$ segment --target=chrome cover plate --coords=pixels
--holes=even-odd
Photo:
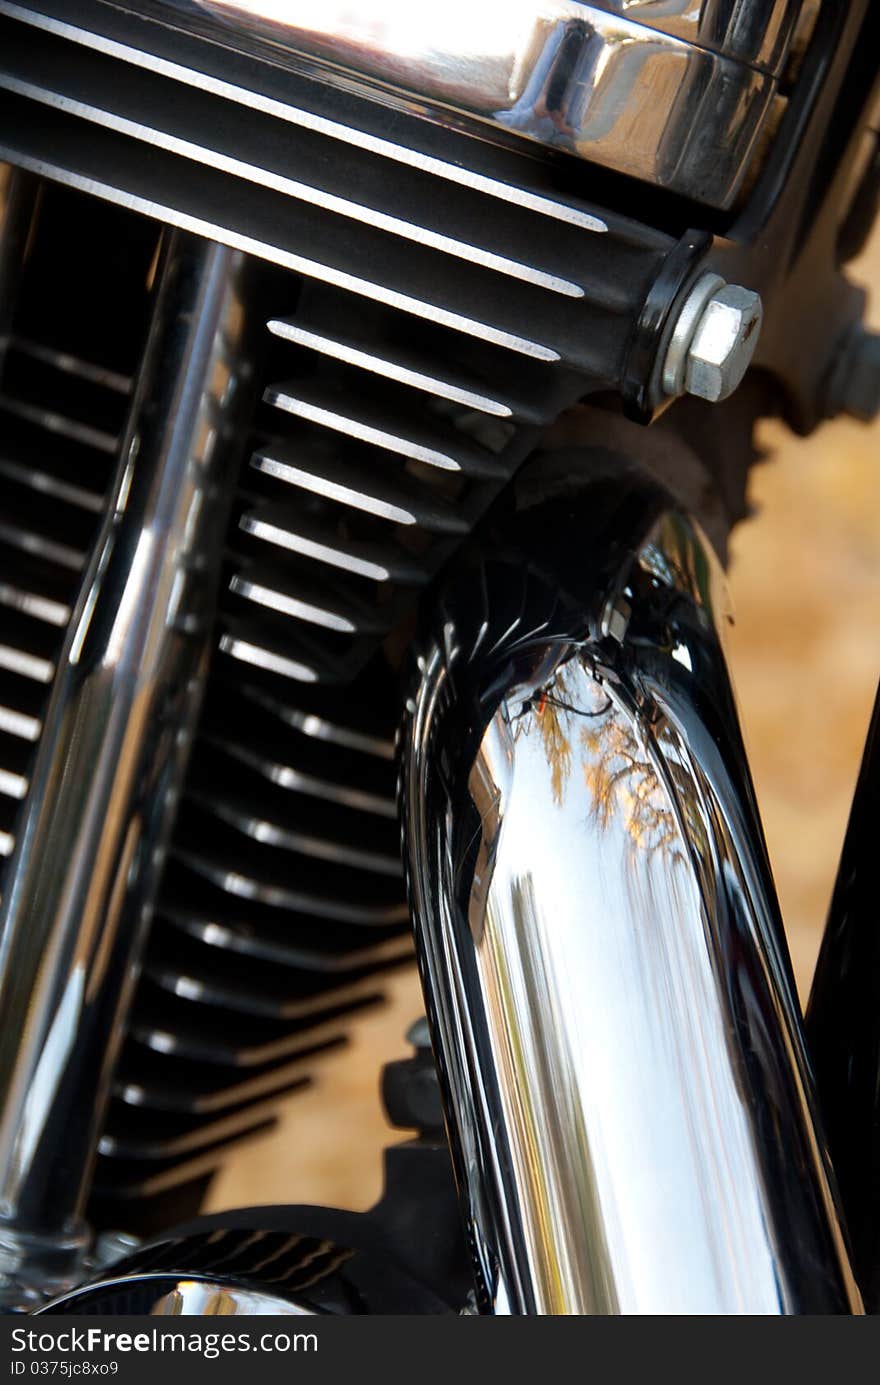
[[[197,0],[196,11],[235,27],[241,34],[266,38],[291,53],[334,66],[339,83],[345,71],[379,84],[385,101],[403,98],[410,106],[435,103],[655,185],[722,207],[731,204],[750,164],[756,140],[771,106],[802,0],[782,0],[744,5],[728,0],[611,0],[586,5],[579,0],[551,0],[537,7],[533,0],[456,0],[428,9],[394,0],[331,1],[319,7],[306,0]],[[193,7],[178,0],[159,0],[191,22]]]

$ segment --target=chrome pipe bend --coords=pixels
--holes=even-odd
[[[472,562],[437,605],[401,736],[403,821],[417,945],[482,1310],[503,1314],[860,1312],[815,1112],[793,983],[721,642],[724,619],[716,565],[694,526],[620,461],[589,483],[540,476],[536,493],[556,487],[556,498],[530,505],[527,481],[498,545]]]

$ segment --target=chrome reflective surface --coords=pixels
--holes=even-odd
[[[880,1134],[880,944],[876,883],[877,824],[880,819],[880,693],[878,689],[850,814],[828,918],[816,968],[806,1017],[807,1035],[817,1077],[819,1097],[852,1234],[854,1265],[869,1313],[880,1311],[880,1189],[877,1174]]]
[[[619,471],[591,485],[539,475],[536,488],[571,496],[527,508],[527,493],[496,550],[441,599],[405,724],[402,754],[403,807],[418,950],[484,1312],[526,1314],[736,1313],[860,1312],[819,1131],[791,975],[719,635],[726,618],[713,559],[689,523],[629,477],[620,458]]]
[[[124,1310],[117,1305],[122,1302],[133,1313],[152,1316],[311,1316],[316,1310],[263,1291],[204,1278],[158,1274],[107,1279],[53,1301],[40,1311],[52,1314],[120,1313]]]
[[[70,1283],[87,1236],[81,1219],[110,1075],[120,1040],[119,1020],[129,999],[204,677],[232,454],[232,422],[243,387],[242,339],[244,316],[237,289],[242,259],[226,249],[175,232],[158,262],[153,322],[118,461],[111,504],[83,582],[58,667],[0,917],[0,1246],[1,1302],[20,1307]]]
[[[660,31],[776,72],[780,67],[803,5],[803,0],[752,0],[751,4],[736,0],[598,0],[599,7]]]
[[[197,0],[195,10],[249,37],[261,37],[296,55],[333,66],[323,76],[340,82],[344,71],[379,85],[384,101],[409,97],[409,104],[436,103],[629,175],[719,206],[729,206],[750,164],[755,141],[769,111],[801,0],[777,0],[751,5],[732,0],[643,0],[587,4],[577,0],[554,0],[539,6],[532,0],[454,0],[434,8],[400,4],[398,0],[315,5],[307,0]],[[174,8],[189,24],[195,7],[176,0],[162,0],[159,8]]]

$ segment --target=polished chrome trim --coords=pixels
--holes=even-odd
[[[118,460],[109,509],[86,571],[55,677],[0,919],[0,1261],[3,1302],[10,1307],[37,1300],[70,1281],[86,1237],[82,1214],[124,1012],[136,978],[137,965],[206,671],[221,538],[227,517],[233,415],[247,398],[242,351],[246,317],[239,294],[242,257],[224,248],[176,233],[170,237],[158,271],[153,323]]]
[[[11,342],[17,352],[54,368],[66,374],[70,374],[94,384],[125,396],[130,393],[133,382],[129,377],[75,356],[71,354],[29,339],[17,336]]]
[[[21,739],[34,743],[38,740],[42,725],[41,721],[37,718],[0,705],[0,730]]]
[[[298,1032],[288,1033],[280,1039],[250,1045],[237,1051],[234,1062],[229,1064],[236,1070],[262,1069],[268,1064],[294,1058],[305,1049],[342,1045],[346,1039],[345,1023],[340,1016],[312,1025],[306,1034]],[[217,1042],[209,1033],[202,1040],[197,1029],[184,1032],[154,1028],[146,1024],[138,1024],[132,1028],[132,1038],[152,1051],[210,1063],[217,1061]]]
[[[29,531],[20,526],[4,523],[0,518],[0,541],[25,552],[48,558],[50,562],[78,573],[85,563],[85,555],[80,551],[48,539],[41,534]],[[1,396],[0,404],[4,404]]]
[[[66,482],[43,471],[0,457],[0,476],[14,481],[18,484],[86,510],[92,514],[100,514],[104,507],[103,495],[70,482]]]
[[[427,446],[417,440],[393,434],[376,427],[353,415],[333,411],[290,392],[291,388],[271,387],[265,394],[266,402],[274,407],[314,424],[345,435],[380,449],[441,470],[458,472],[463,469],[457,458]]]
[[[541,343],[421,299],[306,257],[241,233],[224,224],[188,214],[166,203],[120,190],[111,183],[83,175],[50,160],[15,153],[15,158],[21,167],[41,177],[58,180],[91,196],[100,197],[196,236],[216,241],[257,258],[268,258],[282,267],[425,319],[540,361],[555,362],[561,358],[558,351]],[[46,427],[54,428],[91,445],[112,452],[116,440],[55,415],[21,406],[17,411],[24,417],[34,417]],[[0,158],[15,151],[7,149],[0,132]],[[13,407],[13,401],[2,398],[3,407]]]
[[[207,812],[259,843],[301,855],[396,878],[403,874],[399,854],[391,856],[374,850],[360,848],[350,841],[339,841],[327,835],[319,836],[285,827],[264,817],[256,817],[235,805],[205,794],[190,793],[190,798]],[[23,722],[31,722],[32,718],[23,718]],[[3,713],[0,708],[0,728]],[[36,739],[38,728],[31,738]]]
[[[279,701],[259,688],[245,685],[240,690],[243,697],[265,710],[282,722],[304,735],[315,740],[328,742],[384,760],[392,760],[394,756],[393,742],[377,736],[373,736],[310,711],[304,711]]]
[[[479,118],[499,128],[714,205],[729,207],[748,169],[756,141],[772,102],[802,0],[775,0],[745,5],[732,0],[569,0],[480,0],[452,0],[431,9],[394,0],[327,0],[318,8],[309,0],[196,0],[196,9],[247,37],[260,37],[310,63],[325,64],[324,79],[340,82],[340,69],[380,87],[382,98],[422,108],[425,102]],[[180,0],[164,0],[163,9],[181,12]]]
[[[180,851],[177,857],[196,873],[234,898],[254,901],[272,908],[366,927],[382,927],[405,923],[407,919],[406,905],[402,903],[389,905],[350,902],[252,878],[214,863],[209,859]]]
[[[347,549],[321,543],[310,537],[270,523],[251,514],[245,514],[240,521],[242,531],[267,542],[326,564],[378,582],[389,582],[393,575],[387,566],[375,562]]]
[[[236,573],[229,581],[229,590],[244,599],[300,620],[340,632],[354,633],[357,627],[350,619],[330,609],[328,605],[320,606],[266,587]]]
[[[61,105],[68,113],[123,135],[129,136],[183,158],[280,193],[293,199],[452,256],[565,297],[582,298],[585,292],[580,285],[481,246],[463,241],[356,201],[281,174],[260,164],[235,158],[205,143],[198,144],[159,127],[148,128],[141,123],[100,106],[60,96],[48,86],[29,82],[5,74],[0,77],[0,87],[38,102]]]
[[[309,468],[309,457],[303,458],[302,465],[296,466],[269,455],[268,450],[255,453],[251,463],[254,469],[274,478],[385,519],[393,523],[404,525],[415,525],[418,521],[411,512],[394,503],[375,496],[368,488],[368,482],[359,471],[360,485],[359,490],[326,480]],[[370,474],[369,483],[374,479]]]
[[[299,661],[291,659],[228,634],[223,634],[220,639],[219,646],[220,650],[236,660],[292,679],[299,682],[310,683],[317,682],[318,676],[315,670]]]
[[[590,458],[577,456],[564,480],[542,468],[530,493],[524,478],[512,534],[440,598],[432,637],[423,646],[402,740],[403,813],[418,952],[484,1311],[521,1314],[858,1312],[859,1306],[824,1155],[791,974],[720,639],[727,616],[713,559],[697,532],[626,470],[588,486]]]
[[[30,654],[17,648],[4,645],[0,645],[0,668],[5,668],[21,676],[46,684],[51,682],[55,672],[55,668],[51,661]]]
[[[220,923],[207,918],[180,915],[173,919],[174,924],[190,936],[207,945],[291,967],[300,967],[323,974],[340,974],[364,968],[374,968],[403,961],[411,957],[411,943],[407,938],[395,937],[378,944],[370,941],[368,946],[346,952],[335,950],[322,951],[291,939],[289,943],[280,943],[261,937],[244,922]]]
[[[493,416],[510,418],[513,412],[509,406],[488,396],[414,369],[399,360],[393,360],[387,354],[377,355],[375,348],[367,351],[348,342],[306,329],[295,320],[271,319],[266,326],[272,334],[293,343],[378,375]]]
[[[111,456],[115,454],[117,447],[117,439],[115,435],[16,397],[0,393],[0,403],[5,410],[50,432],[58,433],[74,441]]]
[[[66,626],[70,618],[71,610],[64,603],[23,590],[6,582],[0,582],[0,605],[5,605],[43,622],[60,628]]]
[[[210,739],[222,752],[259,773],[271,782],[286,790],[312,796],[366,813],[392,819],[397,818],[393,796],[386,797],[353,787],[349,784],[303,772],[295,766],[267,757],[263,754],[233,740]]]

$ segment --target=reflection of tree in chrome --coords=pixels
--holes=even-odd
[[[539,733],[550,771],[553,800],[562,807],[573,769],[574,753],[573,738],[578,742],[584,782],[591,796],[593,816],[604,831],[619,819],[635,850],[680,853],[679,831],[667,797],[644,747],[639,742],[630,722],[590,672],[573,659],[558,669],[550,685],[532,698],[514,729],[515,737],[534,724]]]
[[[567,663],[557,670],[550,684],[527,701],[514,727],[514,738],[518,739],[525,730],[537,726],[551,773],[551,785],[554,801],[562,807],[572,768],[572,746],[569,732],[571,721],[581,715],[574,705],[573,697],[582,699],[574,687],[572,663]]]
[[[592,796],[594,814],[603,829],[607,829],[618,812],[634,848],[648,852],[679,852],[680,846],[677,825],[655,770],[639,745],[630,725],[617,714],[610,713],[602,728],[581,730],[580,738],[587,754],[584,761],[584,780]]]

